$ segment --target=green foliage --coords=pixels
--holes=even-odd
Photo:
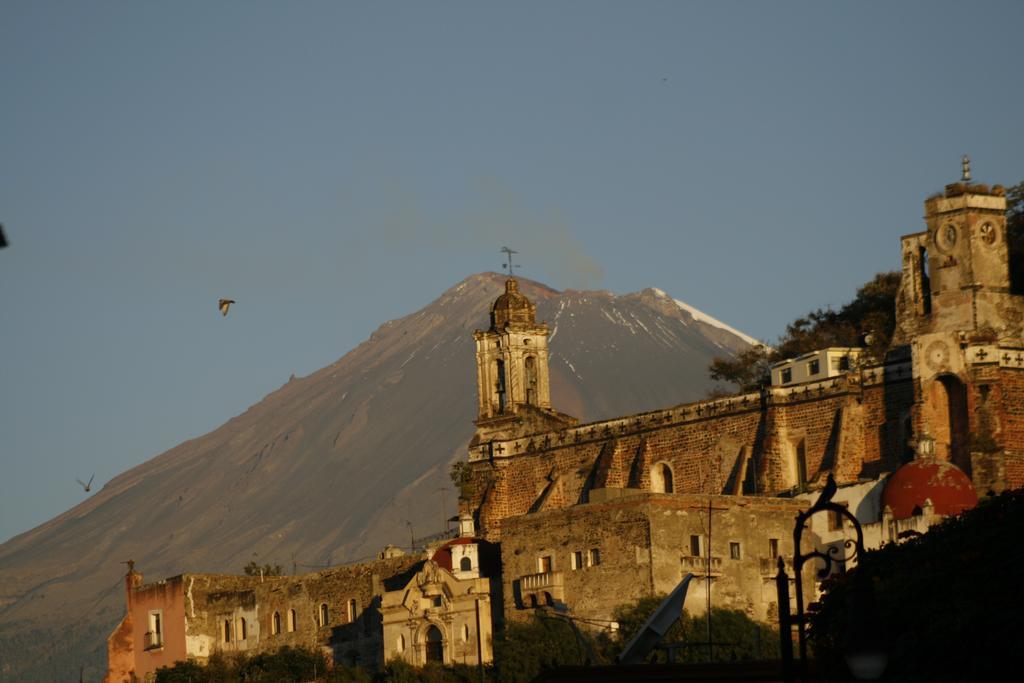
[[[768,625],[756,622],[740,611],[712,607],[711,614],[712,639],[711,661],[720,662],[762,660],[779,659],[779,632]],[[617,638],[601,638],[600,648],[605,658],[611,661],[620,653],[664,599],[664,595],[644,597],[636,603],[621,605],[615,609],[614,616],[619,625]],[[681,643],[687,646],[676,651],[676,662],[696,663],[709,661],[708,648],[707,620],[705,615],[693,616],[684,612],[681,618],[663,639],[663,643]],[[663,650],[656,650],[651,656],[651,662],[667,662],[667,653]]]
[[[564,621],[558,618],[535,616],[531,621],[507,623],[504,630],[494,642],[495,658],[494,676],[499,683],[524,683],[532,680],[540,673],[560,665],[583,665],[587,660],[585,648],[578,640],[572,628]]]
[[[281,565],[277,564],[273,565],[265,564],[261,566],[254,561],[250,561],[243,569],[244,575],[255,576],[260,576],[262,571],[262,576],[280,576],[284,573]]]
[[[462,492],[466,484],[470,481],[471,475],[471,469],[467,461],[458,460],[452,464],[450,471],[450,478],[454,485]]]
[[[1024,596],[1015,586],[1014,573],[1024,562],[1024,547],[1016,541],[1024,534],[1024,491],[1012,491],[982,501],[977,508],[943,522],[925,534],[898,545],[891,544],[865,554],[856,569],[828,580],[819,608],[811,615],[811,641],[816,657],[828,680],[849,680],[842,657],[849,644],[870,635],[877,635],[888,655],[886,681],[935,681],[1002,680],[1005,661],[1019,655],[1024,609]],[[872,587],[874,613],[867,619],[858,619],[858,606],[866,603],[863,591],[857,592],[858,583]]]
[[[765,347],[752,347],[731,358],[715,358],[709,368],[712,379],[734,383],[743,391],[755,390],[769,381],[768,372],[771,364],[830,346],[851,347],[861,346],[864,335],[870,334],[872,340],[865,350],[868,359],[881,360],[889,346],[895,327],[895,302],[900,282],[900,273],[893,271],[879,274],[859,288],[854,299],[839,310],[821,309],[811,312],[787,325],[786,330],[773,349]]]
[[[163,667],[156,671],[156,683],[234,683],[243,681],[247,683],[296,683],[324,679],[328,672],[328,660],[321,651],[286,646],[273,653],[262,653],[247,657],[243,653],[230,658],[219,652],[210,657],[206,665],[202,666],[193,661],[178,662],[172,667]],[[333,680],[370,680],[357,678],[336,678]]]
[[[1011,290],[1018,294],[1024,293],[1024,181],[1006,189],[1007,211],[1007,243],[1009,254],[1009,258],[1011,282]]]

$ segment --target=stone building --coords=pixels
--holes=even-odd
[[[202,574],[183,574],[150,584],[143,584],[142,575],[132,567],[126,577],[126,615],[108,639],[108,673],[104,681],[111,683],[151,679],[158,668],[189,659],[204,662],[214,653],[275,651],[284,645],[321,648],[330,653],[334,661],[375,667],[384,662],[380,609],[381,598],[387,591],[406,585],[423,563],[422,557],[400,556],[363,564],[348,565],[300,576],[272,577]]]
[[[606,617],[615,603],[672,587],[687,567],[688,543],[700,534],[693,520],[702,500],[712,499],[732,523],[730,544],[756,548],[759,565],[771,538],[791,538],[793,513],[814,498],[831,473],[857,510],[872,545],[896,541],[976,502],[977,494],[1024,486],[1024,298],[1016,293],[1008,259],[1004,189],[956,182],[925,202],[926,231],[902,237],[903,267],[893,342],[883,360],[869,364],[857,349],[825,349],[777,366],[773,383],[762,391],[583,424],[563,414],[538,420],[536,407],[524,400],[497,400],[504,387],[528,385],[533,372],[546,377],[546,355],[538,354],[530,371],[515,357],[501,365],[491,360],[513,329],[531,330],[533,349],[544,326],[510,280],[507,294],[495,302],[490,329],[477,333],[479,413],[460,502],[464,513],[474,516],[482,537],[501,544],[507,616],[546,602],[562,602],[579,616]],[[726,563],[726,545],[710,550],[723,560],[718,604],[739,606],[760,619],[772,614],[772,598],[758,588],[741,549],[737,564]],[[842,542],[848,530],[815,520],[813,530],[821,547]],[[904,481],[914,481],[912,513],[904,514],[885,502],[907,496]],[[949,494],[956,504],[944,507],[936,501]]]
[[[1010,273],[1003,188],[956,183],[925,202],[925,231],[902,237],[903,266],[893,342],[884,359],[870,364],[858,349],[827,349],[778,365],[771,385],[754,392],[583,424],[550,406],[547,327],[512,277],[492,308],[488,328],[475,333],[478,410],[460,501],[462,535],[424,558],[399,557],[297,577],[238,577],[186,574],[147,586],[133,569],[126,578],[127,614],[110,638],[110,682],[146,677],[159,666],[190,657],[202,660],[215,651],[260,651],[286,644],[325,647],[338,662],[377,665],[396,655],[409,662],[484,663],[492,660],[491,638],[505,619],[517,619],[550,604],[593,623],[608,623],[615,606],[673,588],[687,572],[695,574],[685,608],[697,614],[711,604],[739,609],[762,621],[776,618],[773,576],[779,557],[792,558],[793,522],[831,475],[840,484],[835,500],[847,504],[863,526],[869,548],[927,530],[932,523],[975,504],[979,495],[1024,486],[1024,297],[1016,293],[1024,274]],[[820,549],[843,544],[848,533],[841,519],[813,517],[810,538]]]

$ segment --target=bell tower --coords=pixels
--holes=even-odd
[[[536,323],[534,305],[518,289],[518,280],[511,278],[506,281],[506,291],[494,302],[491,312],[491,324],[488,330],[475,332],[478,385],[478,421],[515,414],[521,406],[527,405],[550,409],[550,395],[548,371],[547,323]]]
[[[577,419],[551,409],[548,358],[548,325],[543,322],[537,323],[535,305],[520,292],[516,278],[509,278],[505,284],[505,292],[497,298],[491,308],[489,329],[475,331],[478,399],[477,431],[470,448],[497,440],[517,438],[521,435],[562,428],[577,423]]]

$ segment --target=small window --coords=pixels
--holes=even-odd
[[[231,643],[231,631],[232,631],[230,619],[225,619],[223,623],[222,634],[224,644],[225,643]]]
[[[531,340],[529,338],[525,338],[524,337],[523,342],[525,345],[529,345],[531,344]]]
[[[439,608],[443,606],[443,598],[439,595],[433,597],[432,602],[433,607]]]
[[[577,570],[583,567],[583,551],[574,551],[571,556],[571,570]]]
[[[690,555],[694,557],[699,557],[702,555],[701,548],[701,537],[698,535],[690,535]]]
[[[845,355],[839,358],[839,370],[846,371],[850,369],[850,355]]]
[[[838,531],[844,529],[844,516],[841,511],[833,510],[828,510],[828,529],[831,531]],[[841,503],[841,505],[845,505]]]
[[[328,624],[329,620],[329,611],[327,603],[321,603],[319,611],[319,626],[324,627]]]
[[[589,551],[589,566],[598,566],[601,562],[601,558],[599,549],[594,548]]]
[[[406,643],[404,635],[399,634],[396,645],[398,653],[403,653],[406,647]]]
[[[468,557],[465,556],[460,559],[460,571],[467,572],[472,571],[472,560]]]
[[[148,619],[148,631],[146,634],[146,640],[145,649],[154,649],[162,647],[162,610],[154,610],[149,612]]]
[[[778,558],[779,554],[779,539],[770,538],[768,541],[768,548],[769,558],[774,559]]]
[[[470,632],[468,624],[464,624],[462,628],[462,641],[466,643],[469,639]]]
[[[294,609],[289,609],[287,617],[287,628],[288,632],[294,632],[296,627],[296,613]]]
[[[550,573],[552,569],[551,556],[542,556],[538,558],[538,573]]]
[[[783,368],[780,373],[781,383],[786,384],[792,381],[792,368]]]
[[[239,617],[238,640],[247,640],[247,625],[245,617]]]
[[[809,376],[813,376],[818,374],[820,370],[820,364],[818,359],[809,361],[807,368]]]
[[[740,542],[730,542],[730,558],[734,560],[741,560],[741,546]]]
[[[349,600],[347,604],[348,610],[348,622],[354,622],[358,615],[358,604],[355,598]]]
[[[279,612],[275,611],[272,617],[271,627],[271,631],[272,635],[276,635],[281,633],[281,617]]]

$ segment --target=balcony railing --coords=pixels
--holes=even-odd
[[[722,565],[722,557],[710,557],[710,572],[708,570],[708,562],[709,558],[697,556],[681,556],[681,566],[684,572],[689,572],[698,577],[703,576],[709,573],[712,577],[721,575]]]
[[[522,592],[549,590],[563,587],[564,583],[563,572],[548,572],[526,575],[520,578]]]
[[[144,636],[144,649],[147,650],[156,649],[162,647],[162,641],[161,634],[157,632],[146,632]]]

